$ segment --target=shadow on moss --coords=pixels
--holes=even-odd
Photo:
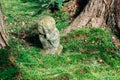
[[[13,61],[14,61],[14,57],[10,55],[10,51],[5,49],[0,49],[0,79],[3,80],[14,80],[15,78],[15,80],[19,77],[17,76],[20,76],[19,70],[16,65],[15,65]]]

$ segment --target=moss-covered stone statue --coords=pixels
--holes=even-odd
[[[56,27],[55,21],[52,17],[48,16],[42,16],[38,21],[38,25],[39,37],[40,41],[42,44],[44,51],[43,49],[43,53],[48,54],[60,54],[62,50],[62,46],[60,44],[60,35],[58,29]]]

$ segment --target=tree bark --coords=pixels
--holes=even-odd
[[[116,34],[120,36],[120,0],[116,0],[115,5],[115,12],[116,24],[116,31],[115,29]]]
[[[120,8],[119,10],[120,6],[119,7],[120,3],[120,0],[89,0],[88,4],[87,4],[83,10],[74,20],[70,25],[69,27],[62,31],[62,33],[67,33],[71,31],[72,30],[81,28],[89,24],[92,26],[90,27],[100,27],[111,26],[112,28],[112,29],[116,27],[120,28],[120,22],[119,24],[120,20],[120,17],[116,17],[116,16],[120,16],[120,14],[117,14],[120,13]],[[116,5],[117,3],[117,6],[114,6]],[[117,12],[118,12],[118,13],[114,13]],[[115,8],[117,7],[117,9]],[[115,10],[116,9],[116,12]]]
[[[3,21],[2,11],[1,8],[1,4],[0,6],[0,48],[5,47],[3,46],[8,46],[7,37],[6,33],[5,32]]]

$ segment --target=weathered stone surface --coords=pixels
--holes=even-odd
[[[48,16],[42,16],[38,21],[38,25],[39,37],[40,41],[42,44],[44,51],[44,53],[49,54],[56,54],[54,53],[59,54],[60,54],[62,50],[62,46],[60,44],[60,35],[58,29],[56,28],[55,21],[52,17]]]

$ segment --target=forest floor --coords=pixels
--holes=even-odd
[[[40,8],[40,4],[37,2],[32,1],[24,2],[20,0],[0,0],[2,4],[5,23],[6,30],[9,36],[9,44],[11,48],[9,50],[5,49],[0,49],[0,80],[120,80],[120,59],[118,55],[119,53],[117,48],[112,39],[112,33],[104,29],[96,28],[91,29],[86,27],[78,30],[72,31],[68,34],[64,36],[61,36],[61,43],[63,46],[63,51],[61,55],[47,55],[40,53],[40,48],[38,35],[36,31],[36,27],[34,23],[35,23],[38,18],[42,15],[49,15],[54,17],[56,21],[56,25],[59,30],[61,30],[65,28],[69,25],[68,14],[63,12],[64,11],[57,11],[54,13],[52,13],[48,10],[41,10]]]

